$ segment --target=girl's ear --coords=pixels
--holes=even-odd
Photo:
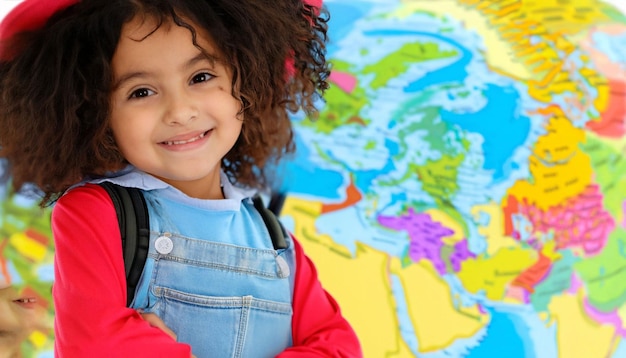
[[[7,43],[10,39],[16,35],[24,32],[37,30],[44,26],[48,19],[57,12],[66,8],[79,2],[79,0],[24,0],[9,13],[0,24],[0,43],[2,43],[0,50],[0,59],[9,60],[17,55],[14,47]]]

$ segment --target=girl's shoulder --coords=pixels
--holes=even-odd
[[[52,218],[53,222],[59,220],[74,220],[83,218],[87,219],[96,220],[107,218],[116,218],[115,209],[110,197],[104,188],[96,184],[87,183],[72,188],[63,194],[54,205],[52,212]]]
[[[105,189],[99,185],[94,183],[84,183],[70,188],[60,197],[54,207],[69,205],[77,203],[88,205],[94,204],[97,205],[102,205],[108,197],[108,195]],[[111,202],[109,198],[109,205]]]

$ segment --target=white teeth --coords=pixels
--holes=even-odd
[[[35,303],[37,301],[36,298],[24,298],[16,300],[16,302],[23,303]]]
[[[163,142],[164,144],[169,145],[178,145],[190,143],[198,140],[202,138],[206,135],[207,132],[204,132],[198,136],[190,139],[189,140],[179,141],[169,141]]]

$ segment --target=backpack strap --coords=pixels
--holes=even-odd
[[[148,254],[150,232],[147,205],[140,189],[125,187],[109,182],[103,182],[98,185],[103,187],[112,199],[117,215],[122,242],[123,255],[127,285],[127,306],[130,306],[134,298],[135,291],[142,273]]]
[[[122,186],[109,182],[98,183],[105,189],[111,198],[116,211],[121,236],[127,286],[127,306],[130,306],[134,298],[135,291],[142,273],[148,255],[150,232],[148,212],[144,196],[140,189]],[[278,219],[279,214],[285,199],[285,194],[274,194],[270,201],[269,208],[265,206],[262,199],[259,195],[255,195],[252,199],[255,207],[261,216],[268,230],[275,250],[288,248],[286,238],[288,234]]]
[[[274,195],[270,203],[269,208],[265,206],[261,197],[257,194],[252,199],[255,207],[261,216],[269,232],[275,250],[283,249],[287,249],[288,247],[286,240],[287,235],[286,231],[280,222],[277,217],[284,201],[284,195],[282,194]]]
[[[270,201],[267,207],[267,209],[271,211],[276,217],[279,217],[283,206],[286,199],[286,194],[283,192],[277,192],[272,194],[270,197]]]

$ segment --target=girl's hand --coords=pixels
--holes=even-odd
[[[139,312],[144,320],[146,321],[153,327],[159,328],[175,340],[177,340],[177,336],[172,330],[168,328],[165,324],[156,314],[152,313],[144,313],[140,311]]]
[[[177,340],[177,337],[175,333],[164,324],[164,323],[156,314],[152,313],[142,313],[140,310],[139,312],[144,320],[148,322],[152,327],[159,328],[175,340]],[[191,358],[197,358],[192,353]]]

